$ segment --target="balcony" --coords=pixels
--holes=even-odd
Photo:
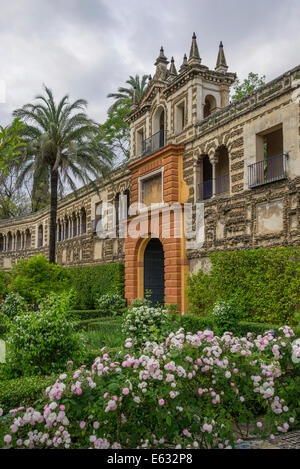
[[[248,166],[248,184],[249,188],[251,188],[263,185],[269,183],[287,178],[287,164],[288,154],[281,154],[279,155],[273,156]]]
[[[213,179],[210,179],[198,185],[198,200],[205,200],[209,199],[213,196]],[[219,195],[224,194],[229,192],[229,174],[226,174],[215,179],[215,193],[214,195]]]
[[[159,150],[165,146],[166,145],[167,137],[167,131],[161,130],[160,131],[156,133],[150,137],[142,141],[142,157],[146,156],[155,152]]]

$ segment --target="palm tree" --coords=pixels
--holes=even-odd
[[[70,103],[68,95],[64,96],[56,106],[52,91],[45,86],[45,96],[41,95],[36,97],[36,102],[32,104],[26,104],[21,108],[14,111],[14,115],[22,120],[24,124],[21,130],[21,135],[25,143],[21,159],[22,169],[19,179],[20,185],[27,174],[31,174],[36,180],[40,178],[44,181],[46,167],[50,184],[50,224],[49,259],[51,263],[55,263],[56,243],[56,228],[58,189],[67,184],[76,193],[76,180],[85,183],[92,182],[91,176],[95,178],[105,175],[112,162],[112,153],[103,142],[100,126],[87,117],[84,111],[88,103],[83,98]]]
[[[148,75],[143,75],[141,79],[140,79],[139,75],[134,76],[136,77],[130,76],[126,83],[130,85],[131,88],[119,87],[117,93],[110,93],[106,96],[109,98],[114,98],[115,100],[114,104],[110,107],[109,112],[124,104],[129,97],[132,101],[133,93],[134,89],[136,88],[138,103],[143,96],[145,92],[147,87]]]

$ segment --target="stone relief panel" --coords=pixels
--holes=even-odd
[[[278,199],[274,201],[267,203],[258,204],[256,208],[257,214],[257,234],[264,234],[278,233],[283,230],[283,200]]]

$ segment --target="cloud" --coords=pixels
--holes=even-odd
[[[227,61],[231,71],[235,71],[242,80],[251,71],[264,75],[270,80],[298,64],[300,44],[299,28],[300,4],[298,0],[270,0],[246,2],[235,0],[163,0],[57,0],[15,0],[1,4],[0,33],[0,55],[1,65],[0,80],[6,81],[6,102],[0,105],[0,124],[5,125],[10,121],[12,110],[30,101],[41,92],[43,82],[51,87],[58,98],[67,93],[74,99],[81,97],[88,99],[90,116],[101,122],[105,119],[106,111],[110,103],[106,96],[124,84],[129,75],[154,73],[154,62],[162,44],[168,57],[174,56],[177,67],[181,65],[183,54],[189,52],[193,30],[197,34],[202,63],[214,69],[219,41],[223,39]]]

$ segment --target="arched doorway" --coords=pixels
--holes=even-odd
[[[165,288],[164,287],[164,253],[162,245],[159,239],[154,238],[149,241],[146,247],[144,255],[144,295],[146,295],[147,291],[151,291],[151,299],[152,307],[158,304],[164,305]]]

